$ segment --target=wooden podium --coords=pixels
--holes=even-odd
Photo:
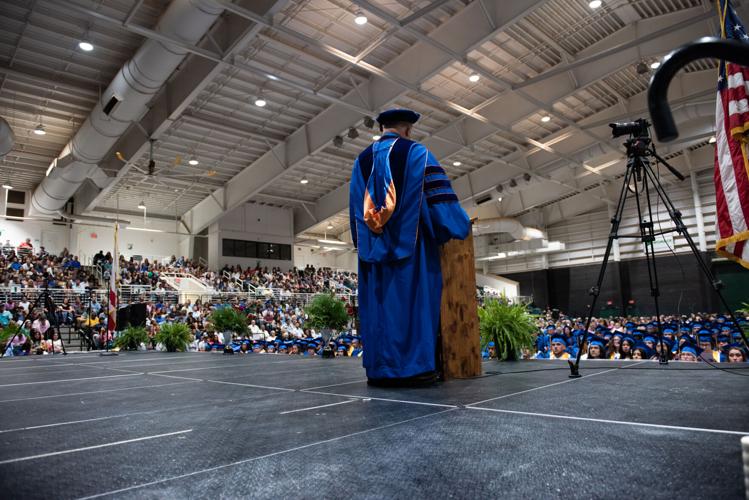
[[[476,285],[473,237],[470,232],[466,240],[450,240],[440,248],[440,255],[443,285],[441,301],[441,330],[442,370],[445,379],[477,377],[482,374],[478,310],[476,295]]]

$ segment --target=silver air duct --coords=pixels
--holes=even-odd
[[[99,188],[106,187],[112,180],[97,165],[133,122],[138,120],[146,113],[148,104],[187,55],[187,50],[169,43],[148,39],[119,71],[89,116],[58,158],[50,166],[48,174],[32,195],[29,213],[33,215],[56,215],[87,179],[91,179]],[[173,0],[155,28],[158,33],[194,46],[205,34],[223,11],[219,3],[213,0]]]

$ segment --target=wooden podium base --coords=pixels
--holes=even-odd
[[[477,308],[475,266],[473,240],[472,233],[464,240],[450,240],[440,248],[440,255],[443,284],[441,303],[441,328],[442,370],[444,379],[477,377],[482,374],[478,312]]]

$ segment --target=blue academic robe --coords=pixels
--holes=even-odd
[[[359,313],[364,350],[363,363],[369,378],[399,378],[412,376],[435,370],[436,343],[439,330],[442,279],[438,246],[452,239],[466,239],[470,230],[470,221],[453,191],[448,177],[433,155],[423,145],[388,132],[361,153],[354,164],[350,187],[350,221],[353,240],[358,249],[359,265]],[[394,209],[384,225],[374,231],[365,218],[367,208],[385,208],[394,190]]]

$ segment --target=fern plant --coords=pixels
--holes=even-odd
[[[523,304],[510,304],[505,298],[495,299],[486,299],[483,306],[479,308],[479,326],[482,348],[486,348],[490,342],[494,342],[498,360],[514,361],[518,359],[518,353],[524,348],[531,348],[533,344],[533,335],[537,329],[534,323],[534,316],[530,314]]]
[[[749,303],[745,302],[742,303],[742,308],[737,310],[736,312],[741,313],[739,314],[749,315]]]
[[[174,322],[163,324],[155,336],[155,341],[163,345],[168,352],[176,352],[179,350],[186,351],[188,345],[192,339],[192,333],[189,327],[183,323]]]
[[[341,330],[348,324],[349,318],[346,308],[343,302],[331,293],[317,294],[311,301],[305,309],[309,318],[306,324],[318,331],[325,329],[330,329]]]
[[[226,306],[214,310],[210,316],[210,321],[215,332],[233,332],[241,335],[248,331],[247,322],[247,317],[240,313],[230,306]]]
[[[147,330],[143,327],[131,326],[127,328],[117,336],[114,342],[115,347],[125,350],[137,350],[142,343],[147,344],[149,340]]]
[[[14,337],[22,329],[15,321],[11,321],[8,325],[0,330],[0,347],[4,347],[10,339]],[[25,334],[27,332],[22,332]]]

